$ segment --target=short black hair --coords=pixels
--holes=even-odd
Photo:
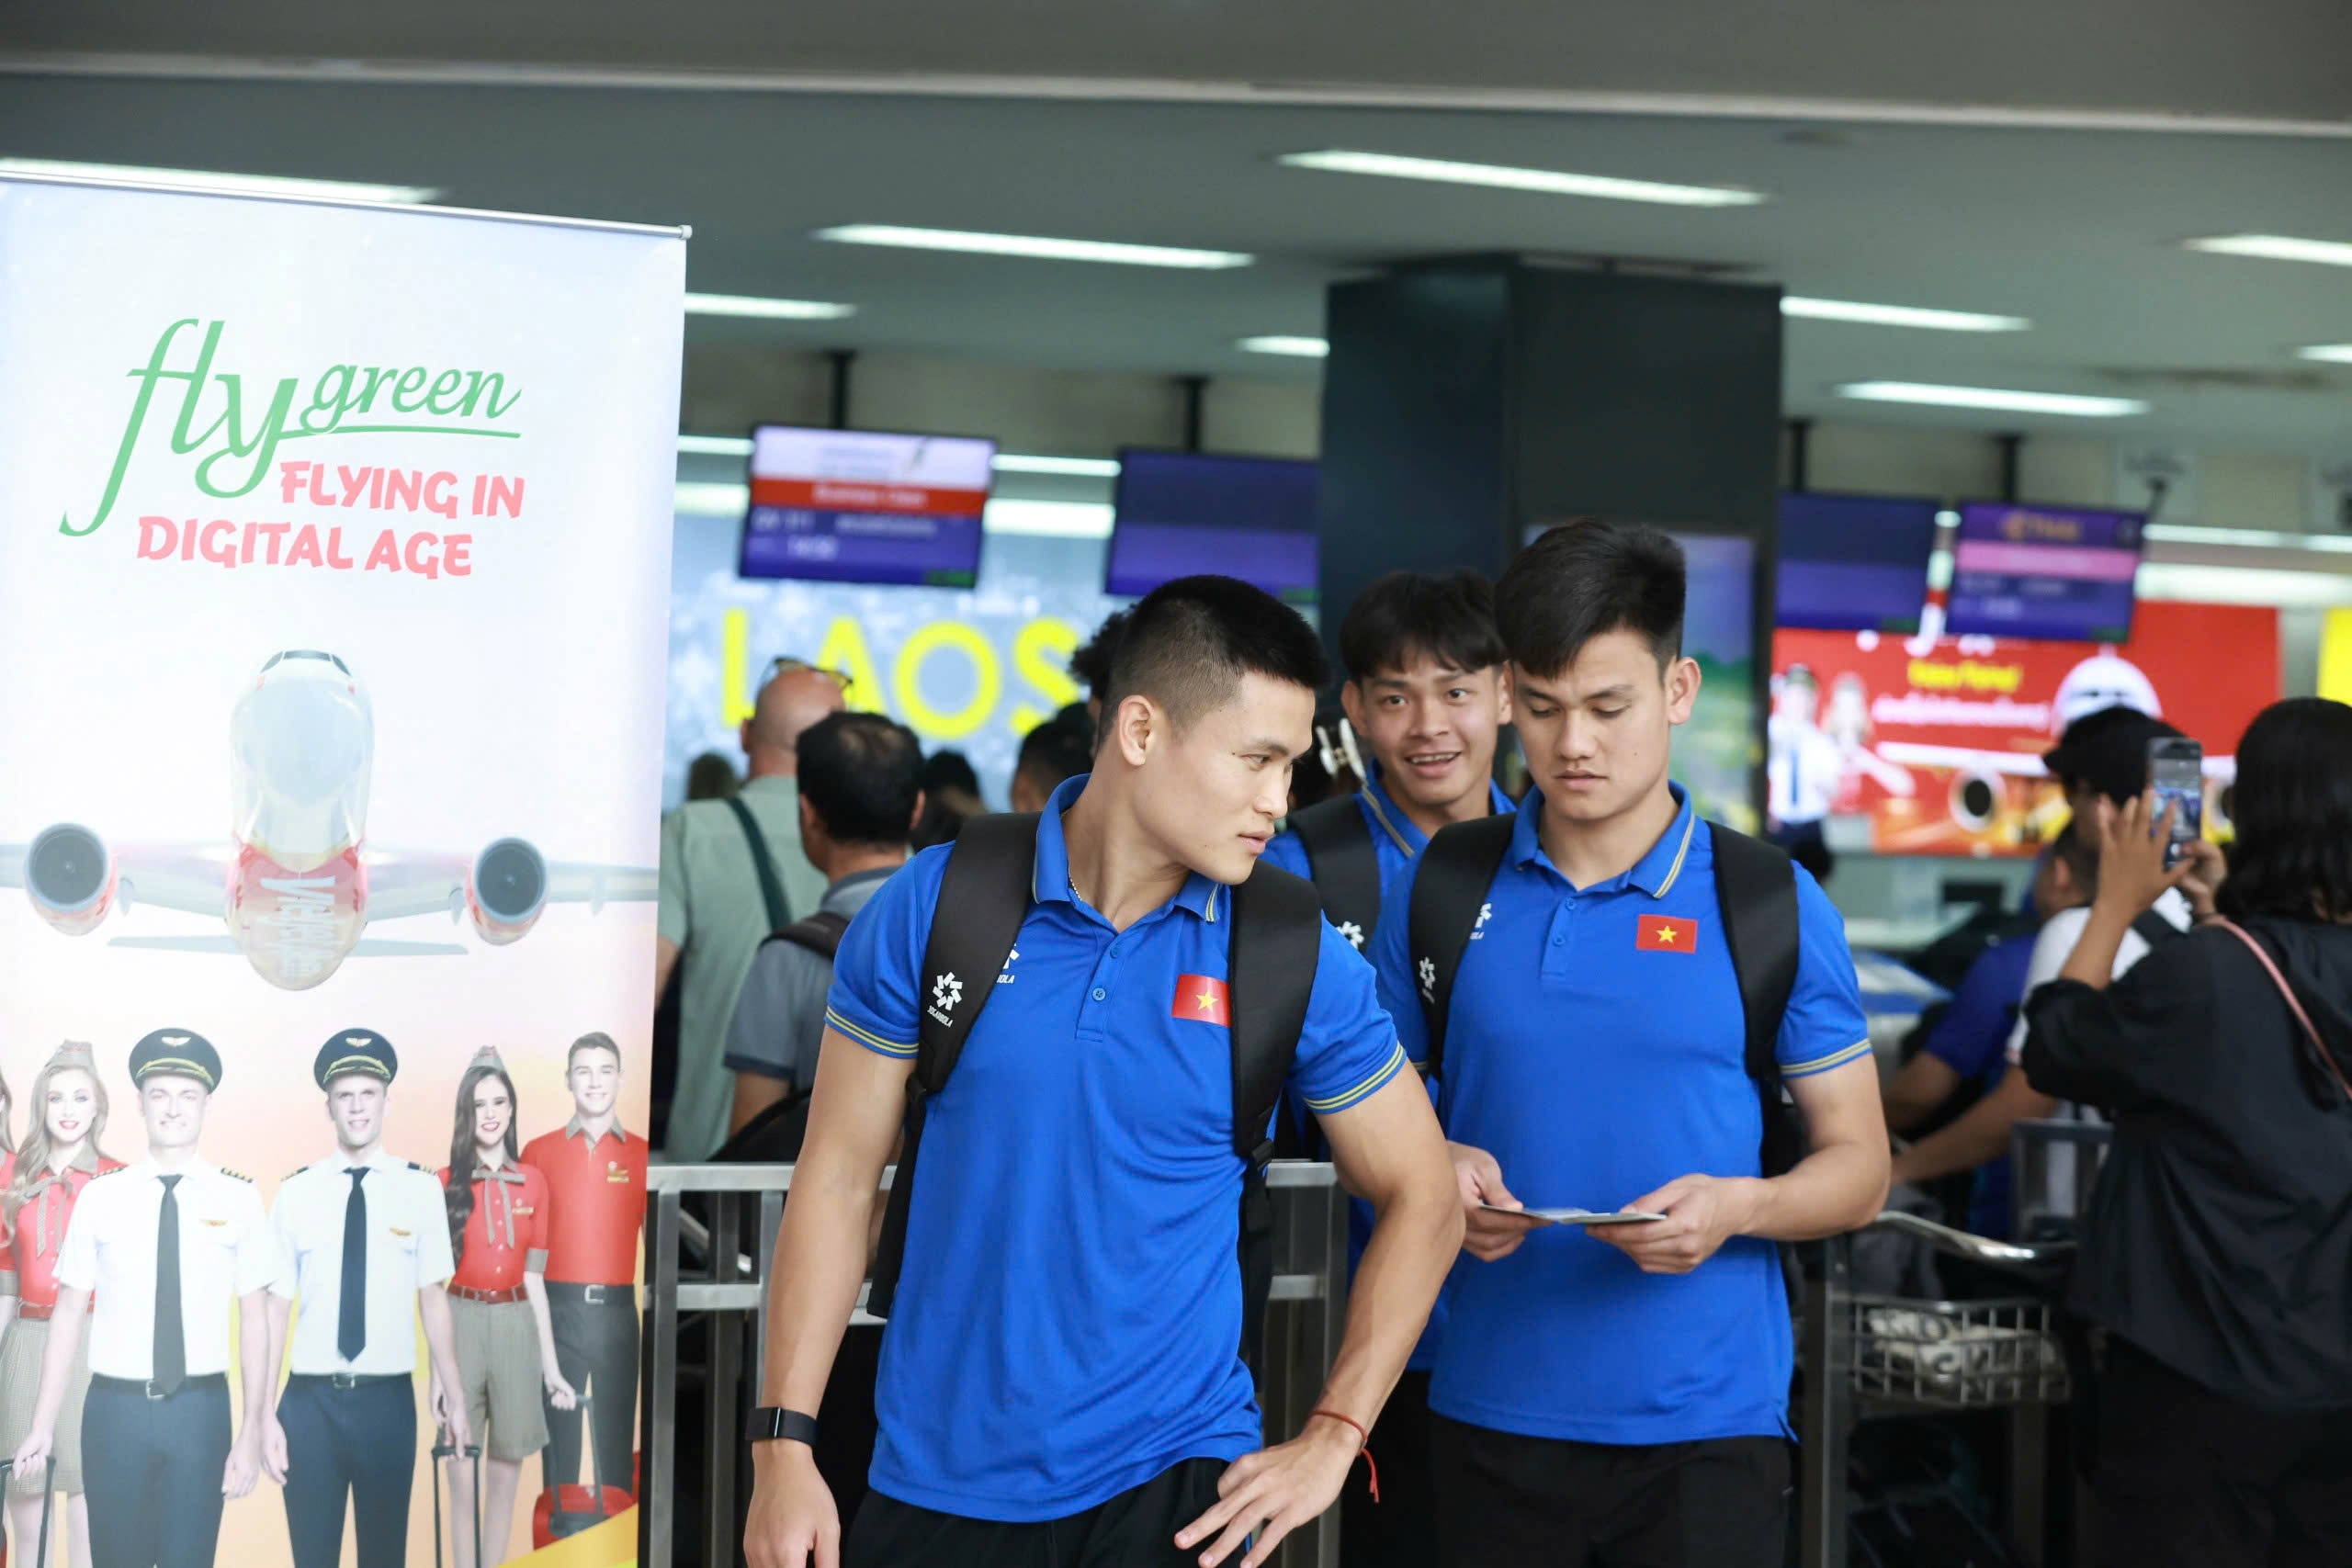
[[[2096,897],[2098,882],[2100,849],[2078,818],[2070,818],[2051,844],[2050,854],[2053,860],[2064,863],[2069,873],[2074,888],[2086,899]]]
[[[1071,777],[1091,772],[1094,750],[1095,728],[1081,708],[1073,719],[1067,712],[1034,727],[1022,739],[1016,761],[1016,773],[1028,774],[1039,788],[1048,792]]]
[[[2120,807],[2141,797],[2149,781],[2148,748],[2153,739],[2181,738],[2181,730],[2132,706],[2118,705],[2101,709],[2076,719],[2067,727],[2058,745],[2043,758],[2045,769],[2070,795],[2079,789],[2090,789]]]
[[[1257,674],[1318,693],[1330,680],[1330,666],[1316,633],[1297,613],[1264,591],[1232,577],[1202,575],[1171,580],[1135,604],[1102,696],[1106,730],[1115,709],[1130,695],[1145,694],[1163,708],[1181,729],[1230,700],[1245,676]]]
[[[1668,534],[1647,525],[1586,517],[1552,528],[1532,542],[1510,563],[1495,591],[1500,635],[1513,662],[1538,679],[1555,676],[1571,667],[1588,643],[1612,632],[1628,629],[1648,639],[1662,670],[1680,655],[1687,570],[1682,548]]]
[[[907,843],[922,784],[920,775],[923,763],[920,744],[911,730],[881,714],[847,711],[832,713],[805,731],[798,741],[797,788],[829,837],[839,843],[895,847]]]
[[[1341,624],[1339,638],[1340,660],[1349,681],[1361,682],[1385,673],[1401,673],[1424,656],[1449,671],[1477,671],[1502,663],[1509,657],[1496,623],[1494,586],[1478,571],[1463,569],[1444,573],[1395,570],[1377,578],[1354,599]]]
[[[975,796],[980,794],[978,776],[967,758],[960,751],[949,749],[935,751],[921,762],[918,777],[920,785],[927,793],[935,796],[945,791],[958,790]]]
[[[1070,655],[1068,667],[1072,677],[1084,683],[1091,696],[1101,698],[1107,689],[1118,649],[1125,636],[1133,615],[1130,609],[1113,612],[1099,625],[1091,637]]]
[[[2276,703],[2256,716],[2237,747],[2233,818],[2235,832],[2228,874],[2216,895],[2221,912],[2233,918],[2265,916],[2305,921],[2340,919],[2352,915],[2352,706],[2328,699],[2304,696]]]

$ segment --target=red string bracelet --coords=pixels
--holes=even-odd
[[[1323,1416],[1340,1421],[1354,1429],[1359,1434],[1361,1445],[1360,1450],[1367,1464],[1371,1500],[1376,1505],[1380,1499],[1377,1469],[1368,1446],[1369,1433],[1363,1424],[1351,1417],[1333,1410],[1319,1408],[1310,1412],[1308,1419]]]

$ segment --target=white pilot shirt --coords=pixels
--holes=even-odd
[[[354,1164],[342,1153],[303,1168],[281,1183],[272,1210],[272,1227],[291,1265],[275,1289],[277,1294],[300,1300],[290,1344],[289,1369],[295,1374],[413,1374],[417,1365],[417,1292],[448,1280],[455,1270],[443,1190],[435,1175],[378,1149],[365,1163],[369,1173],[362,1181],[368,1217],[366,1340],[358,1359],[345,1363],[338,1348],[344,1228]]]
[[[96,1375],[143,1382],[152,1376],[158,1228],[165,1173],[150,1160],[93,1179],[77,1200],[62,1245],[55,1275],[62,1285],[95,1293],[95,1311],[88,1327],[90,1369]],[[249,1180],[198,1161],[186,1168],[175,1190],[180,1226],[181,1305],[186,1370],[190,1378],[226,1372],[232,1358],[232,1305],[237,1297],[277,1286],[286,1270],[258,1193]]]

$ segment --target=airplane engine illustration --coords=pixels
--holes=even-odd
[[[26,852],[24,884],[31,906],[51,928],[66,935],[84,935],[103,922],[116,902],[117,878],[113,859],[96,832],[74,824],[61,824],[48,828],[32,840]]]
[[[546,903],[548,883],[548,863],[533,845],[516,837],[494,840],[478,855],[469,874],[466,902],[476,933],[486,942],[502,946],[522,938],[537,921]]]
[[[1961,770],[1954,773],[1950,783],[1948,803],[1952,820],[1970,832],[1983,832],[1995,823],[2004,796],[2004,786],[1999,775],[1983,770]]]

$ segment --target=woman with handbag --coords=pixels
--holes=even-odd
[[[2256,718],[2237,750],[2236,841],[2228,858],[2201,841],[2171,871],[2164,866],[2169,823],[2151,797],[2101,814],[2101,871],[2091,918],[2061,977],[2028,998],[2024,1071],[2040,1091],[2111,1108],[2114,1144],[2094,1193],[2074,1277],[2072,1306],[2107,1332],[2093,1485],[2098,1563],[2121,1568],[2338,1568],[2352,1562],[2352,706],[2315,698],[2277,703]],[[2132,919],[2173,885],[2188,894],[2200,923],[2187,939],[2110,983],[2112,958]]]

